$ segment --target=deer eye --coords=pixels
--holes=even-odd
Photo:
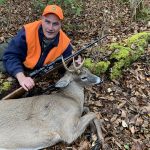
[[[83,76],[85,77],[81,77],[81,80],[87,80],[87,77]]]

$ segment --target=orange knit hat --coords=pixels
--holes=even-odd
[[[64,19],[62,18],[64,18],[62,9],[58,6],[56,5],[47,5],[44,10],[42,16],[43,14],[43,16],[47,14],[52,13],[56,15],[62,20]]]

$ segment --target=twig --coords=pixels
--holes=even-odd
[[[7,29],[10,25],[11,21],[11,7],[12,9],[11,4],[11,0],[10,1],[10,2],[8,6],[8,16],[7,25]]]

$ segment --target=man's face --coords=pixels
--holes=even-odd
[[[61,28],[61,22],[59,18],[54,14],[47,14],[46,16],[42,16],[42,26],[43,32],[46,38],[51,39],[52,39],[57,35]]]

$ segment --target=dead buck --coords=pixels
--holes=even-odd
[[[64,63],[64,65],[67,71],[63,77],[56,83],[56,87],[62,88],[59,92],[48,95],[43,95],[25,98],[6,100],[1,100],[0,103],[0,148],[3,149],[17,150],[21,150],[25,149],[34,150],[43,148],[51,146],[59,142],[63,141],[69,143],[71,143],[77,139],[84,131],[90,122],[94,122],[97,132],[98,138],[103,142],[100,125],[98,120],[93,112],[89,112],[83,116],[82,115],[84,108],[84,86],[89,85],[96,84],[101,82],[100,78],[90,73],[87,69],[82,67],[83,63],[78,67],[74,65],[74,70],[68,69]]]

